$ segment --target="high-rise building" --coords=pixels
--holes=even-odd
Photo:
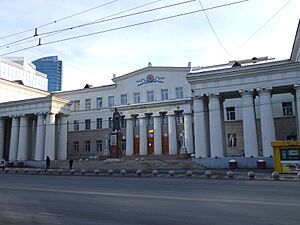
[[[62,61],[57,58],[59,57],[55,56],[47,56],[49,57],[44,57],[36,60],[32,62],[36,67],[37,70],[43,73],[47,74],[48,80],[48,91],[52,92],[57,91],[61,91],[62,87]]]

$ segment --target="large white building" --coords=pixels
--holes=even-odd
[[[0,154],[10,160],[42,160],[47,154],[52,159],[78,158],[108,155],[109,140],[112,124],[112,113],[116,107],[121,114],[121,137],[123,155],[171,155],[195,153],[196,157],[213,157],[236,156],[254,157],[261,156],[269,157],[273,154],[270,142],[276,140],[299,139],[300,93],[300,31],[298,27],[290,59],[278,61],[264,57],[238,61],[216,66],[192,68],[190,63],[185,67],[166,67],[152,66],[150,62],[147,67],[112,79],[115,84],[98,87],[87,85],[79,90],[61,92],[53,94],[0,79],[1,93],[11,91],[13,97],[7,101],[1,95],[0,112]]]
[[[43,90],[48,90],[48,82],[47,75],[36,70],[36,67],[30,62],[25,60],[24,57],[7,57],[5,58],[0,58],[0,78],[1,78],[12,81],[22,81],[23,84],[29,86]]]

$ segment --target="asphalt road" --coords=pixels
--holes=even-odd
[[[190,225],[194,224],[217,225],[249,225],[255,225],[300,224],[300,181],[270,181],[236,180],[220,180],[177,178],[108,177],[55,176],[0,174],[0,225],[7,225],[11,224],[16,225],[32,224],[37,225],[69,225],[88,225],[92,224],[115,225]]]

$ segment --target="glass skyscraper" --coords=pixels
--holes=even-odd
[[[32,62],[36,67],[36,71],[37,70],[43,73],[47,74],[48,80],[48,91],[51,92],[57,91],[61,91],[62,87],[62,61],[57,58],[59,57],[55,56],[47,56],[49,57],[44,57],[36,60]]]

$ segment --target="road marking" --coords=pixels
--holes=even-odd
[[[151,195],[149,194],[130,194],[126,193],[108,192],[83,191],[72,190],[60,189],[40,188],[18,187],[5,187],[1,186],[0,189],[16,190],[31,191],[47,192],[56,193],[70,194],[89,195],[108,197],[112,197],[135,198],[151,199],[166,200],[175,200],[184,201],[203,202],[226,203],[238,203],[242,204],[265,205],[280,206],[293,207],[300,207],[300,202],[294,202],[272,201],[267,200],[237,199],[220,198],[208,197],[196,197],[174,196]]]

